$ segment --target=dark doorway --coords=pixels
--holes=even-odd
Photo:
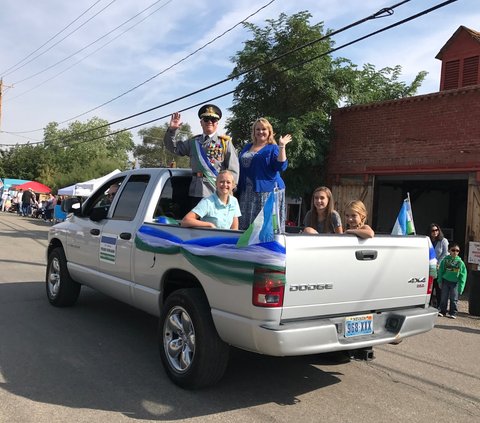
[[[456,241],[463,247],[465,238],[468,186],[468,175],[415,175],[381,176],[376,177],[373,202],[373,216],[372,223],[375,230],[379,233],[390,233],[402,205],[402,201],[410,195],[413,217],[417,234],[426,235],[428,225],[433,222],[441,227],[449,241]]]

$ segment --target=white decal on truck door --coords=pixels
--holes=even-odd
[[[99,256],[100,261],[115,264],[116,252],[117,236],[113,234],[102,234],[101,238]]]

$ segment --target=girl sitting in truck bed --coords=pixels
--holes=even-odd
[[[355,200],[348,203],[345,209],[346,230],[345,233],[353,234],[361,238],[370,238],[374,237],[374,232],[372,228],[365,223],[367,218],[367,213],[366,208],[363,202],[359,200]]]
[[[181,222],[181,226],[186,227],[198,227],[227,229],[238,229],[238,218],[241,214],[237,199],[232,195],[232,191],[235,186],[233,174],[227,170],[221,170],[216,179],[216,192],[208,197],[204,198],[189,212],[185,216]]]

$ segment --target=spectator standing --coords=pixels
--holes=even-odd
[[[20,215],[22,215],[22,204],[23,190],[21,189],[19,189],[16,194],[13,201],[15,205],[17,214]]]
[[[458,301],[458,297],[462,294],[466,283],[467,275],[467,270],[465,264],[459,256],[460,248],[457,243],[450,243],[449,248],[449,254],[441,262],[438,271],[437,279],[442,293],[438,316],[443,317],[447,315],[447,305],[450,300],[448,317],[455,319],[457,315],[458,309],[457,305]]]
[[[447,256],[448,252],[448,241],[445,237],[439,225],[435,223],[431,223],[429,226],[429,230],[428,233],[433,246],[434,247],[437,261],[437,273],[440,264],[443,259]],[[438,279],[436,277],[433,282],[432,295],[431,294],[430,304],[435,307],[439,308],[441,300],[441,290],[438,283]]]
[[[35,195],[30,187],[28,190],[24,191],[22,198],[21,207],[22,211],[21,212],[22,216],[26,217],[30,216],[31,212],[31,206]]]
[[[164,137],[165,148],[172,153],[181,156],[189,156],[193,176],[189,191],[193,208],[201,199],[214,193],[216,188],[215,179],[221,170],[231,170],[236,184],[238,180],[239,168],[238,156],[229,136],[217,134],[218,123],[222,116],[221,110],[213,104],[206,104],[199,109],[198,114],[203,133],[187,140],[175,140],[178,130],[182,124],[180,112],[172,114],[169,126]]]
[[[278,188],[278,219],[280,230],[284,233],[286,216],[285,193],[285,184],[279,173],[286,170],[288,166],[286,151],[286,145],[291,142],[292,138],[290,134],[280,137],[277,145],[272,126],[266,118],[258,118],[252,126],[251,141],[240,151],[240,174],[238,192],[241,214],[239,221],[239,227],[243,230],[247,229],[261,210],[270,194],[274,189]]]
[[[3,211],[3,206],[6,212],[9,212],[11,208],[11,196],[9,192],[8,195],[6,199],[4,204],[2,204],[2,209]]]
[[[7,202],[7,200],[10,196],[9,191],[6,189],[5,188],[2,194],[2,201],[1,210],[4,211],[5,211]]]
[[[44,220],[47,221],[52,221],[53,219],[53,215],[56,204],[56,200],[55,196],[51,193],[50,193],[46,204],[45,211],[45,216]]]

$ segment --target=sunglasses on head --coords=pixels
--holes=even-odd
[[[201,119],[205,122],[211,122],[213,123],[218,122],[218,119],[214,117],[204,117]]]
[[[452,249],[449,251],[454,252],[458,252],[461,250],[457,249]]]

